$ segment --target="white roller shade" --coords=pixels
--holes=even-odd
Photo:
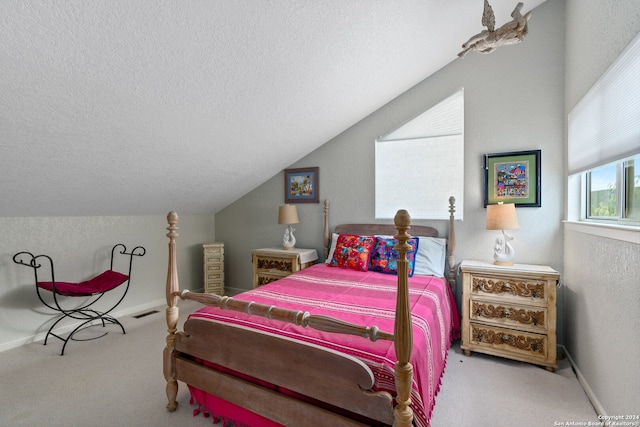
[[[464,210],[464,91],[461,89],[454,94],[400,127],[384,136],[377,139],[375,143],[375,204],[376,218],[393,218],[398,209],[407,209],[414,219],[448,219],[448,198],[453,195],[456,199],[456,219],[462,219]]]
[[[640,153],[640,33],[631,42],[611,66],[569,114],[568,123],[568,174],[572,175]]]

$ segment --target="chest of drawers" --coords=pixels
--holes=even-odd
[[[552,372],[557,366],[556,361],[556,287],[559,280],[559,273],[548,266],[517,264],[510,266],[500,266],[477,261],[464,261],[460,267],[463,277],[462,322],[462,342],[461,347],[468,356],[474,351],[542,365]]]
[[[220,242],[204,243],[203,245],[204,263],[204,293],[213,293],[219,295],[224,295],[224,244]]]
[[[292,250],[288,250],[273,248],[264,248],[252,250],[253,276],[253,287],[255,288],[287,276],[315,264],[318,257],[316,249],[306,249],[296,248]]]

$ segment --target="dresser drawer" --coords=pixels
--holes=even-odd
[[[475,295],[488,297],[495,296],[526,304],[536,304],[546,305],[548,301],[548,294],[546,291],[547,280],[526,279],[522,278],[507,278],[499,276],[473,274],[471,277],[471,295]]]
[[[223,281],[224,277],[224,273],[221,271],[214,272],[216,271],[212,272],[207,272],[206,276],[205,278],[207,282],[216,281]]]
[[[286,275],[278,275],[261,273],[257,273],[254,279],[256,282],[255,286],[258,287],[258,286],[262,286],[280,279],[284,277],[286,277]]]
[[[218,260],[216,260],[216,262],[206,262],[205,265],[205,273],[215,272],[219,272],[223,271],[224,267],[223,268],[224,264]]]
[[[265,272],[270,272],[274,273],[281,272],[289,274],[295,271],[294,266],[295,268],[296,259],[291,259],[271,257],[262,257],[260,256],[255,259],[257,273],[258,272],[262,273]]]
[[[540,333],[546,333],[548,326],[548,313],[546,307],[532,306],[513,304],[503,300],[497,301],[471,297],[470,302],[469,314],[471,320],[499,326],[512,327],[528,331]]]
[[[205,284],[205,293],[212,293],[220,296],[224,295],[224,285],[222,281],[213,281]]]
[[[221,246],[205,246],[204,249],[204,256],[207,258],[220,258],[222,257],[224,252],[224,248]]]
[[[544,362],[549,359],[549,348],[548,337],[544,335],[474,323],[472,322],[469,329],[465,332],[469,334],[466,338],[474,351],[482,351],[482,348],[490,349],[492,354],[501,355],[508,357],[515,358],[519,355],[525,360],[533,362],[537,360]],[[553,362],[555,365],[555,356]]]
[[[224,268],[220,266],[222,266],[224,262],[223,258],[215,258],[205,257],[204,261],[205,267],[206,268]]]

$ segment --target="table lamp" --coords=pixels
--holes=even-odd
[[[294,249],[296,240],[293,233],[296,230],[290,225],[299,223],[296,206],[294,205],[284,205],[279,207],[278,220],[278,224],[286,224],[287,226],[284,233],[283,240],[283,249],[291,250]]]
[[[501,202],[497,204],[487,205],[486,214],[486,230],[502,230],[504,239],[496,238],[496,243],[494,247],[494,264],[505,266],[512,266],[515,252],[510,242],[514,238],[506,233],[505,230],[513,230],[519,228],[518,220],[516,213],[515,204],[505,204]]]

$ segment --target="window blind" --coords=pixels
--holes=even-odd
[[[608,163],[614,162],[640,153],[640,32],[625,49],[604,74],[570,112],[568,119],[568,175],[580,173]]]
[[[414,219],[448,219],[448,198],[453,195],[456,199],[456,219],[462,219],[464,208],[463,202],[464,176],[464,90],[460,90],[423,113],[375,141],[375,208],[376,218],[392,218],[398,209],[407,209]]]

